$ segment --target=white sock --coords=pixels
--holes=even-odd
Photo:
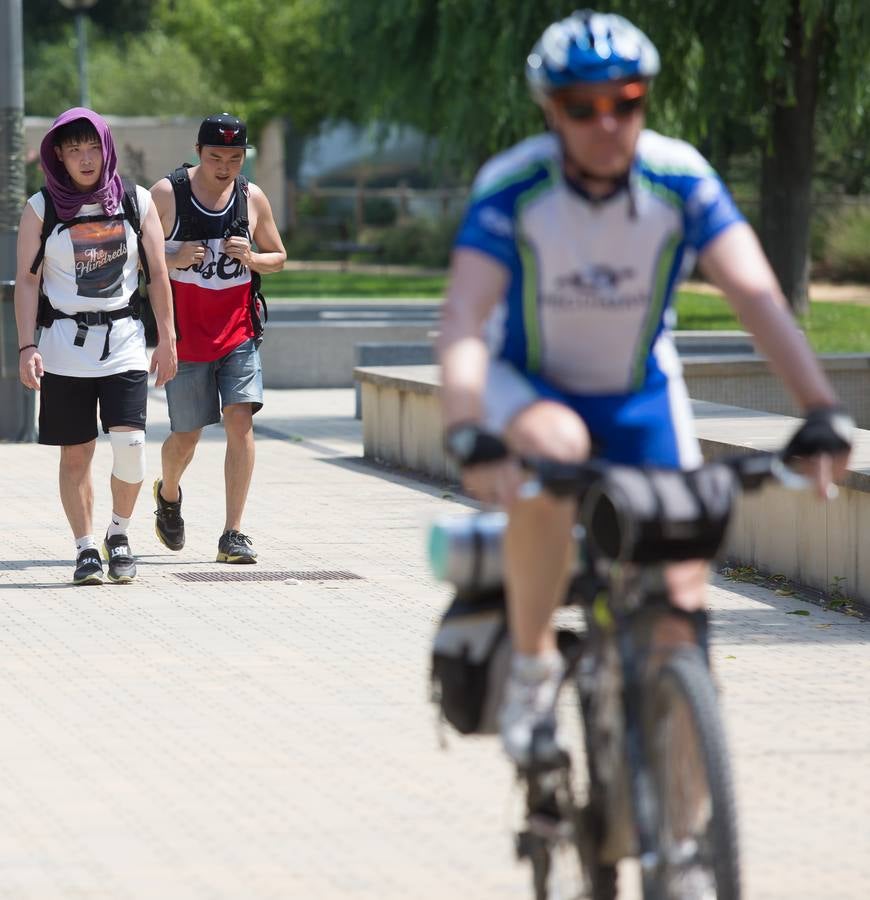
[[[126,536],[131,519],[131,517],[125,518],[113,512],[111,518],[107,531],[107,537],[111,537],[119,534]]]
[[[542,654],[527,654],[515,653],[512,662],[512,674],[520,681],[534,684],[563,671],[564,665],[561,655],[556,649]]]
[[[89,534],[75,539],[76,551],[77,556],[87,549],[96,549],[97,545],[93,534]]]

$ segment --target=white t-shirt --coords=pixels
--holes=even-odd
[[[43,268],[43,288],[54,308],[65,313],[92,311],[112,311],[126,306],[137,287],[139,259],[136,234],[127,220],[107,220],[64,227],[59,223],[47,240]],[[106,325],[89,326],[83,347],[76,347],[74,341],[78,326],[73,319],[59,319],[49,328],[42,328],[38,346],[46,372],[54,374],[81,377],[99,377],[129,371],[148,370],[143,324],[129,316],[113,320],[109,343],[109,356],[101,361],[107,329]],[[144,221],[151,204],[151,195],[145,187],[136,186],[140,221]],[[39,191],[27,200],[41,221],[45,217],[45,200]],[[81,206],[77,216],[101,215],[103,211],[99,204]]]

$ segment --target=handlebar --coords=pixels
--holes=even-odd
[[[766,483],[775,482],[790,489],[801,490],[811,486],[811,481],[787,467],[779,453],[761,452],[722,457],[691,471],[621,465],[597,459],[578,464],[568,464],[539,459],[525,459],[522,464],[534,477],[524,486],[522,497],[532,497],[544,490],[558,497],[576,497],[579,502],[579,521],[584,527],[588,541],[598,558],[646,564],[699,558],[714,559],[724,540],[735,498],[739,493],[758,490]]]
[[[608,471],[631,468],[644,473],[652,477],[653,473],[674,471],[652,467],[626,466],[599,459],[595,459],[579,463],[563,463],[543,458],[524,458],[521,465],[534,476],[524,484],[521,494],[526,498],[537,496],[542,489],[558,497],[574,496],[582,500],[589,489],[606,477]],[[732,473],[736,483],[743,492],[754,492],[770,482],[775,482],[791,490],[805,490],[812,486],[810,479],[788,467],[780,453],[765,451],[758,451],[750,453],[722,456],[690,472],[677,472],[678,477],[692,476],[724,467]]]

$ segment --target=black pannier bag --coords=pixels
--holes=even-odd
[[[502,702],[511,658],[511,647],[503,591],[499,589],[483,595],[460,594],[455,597],[442,617],[433,641],[431,676],[432,699],[440,709],[441,714],[460,734],[493,734],[498,732],[498,712]]]

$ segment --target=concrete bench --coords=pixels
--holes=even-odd
[[[837,500],[823,504],[808,492],[792,492],[772,485],[756,495],[741,498],[728,539],[727,556],[771,574],[783,574],[790,580],[825,592],[837,586],[844,594],[870,604],[870,554],[862,553],[861,536],[870,533],[870,431],[861,430],[858,437],[849,473]],[[439,479],[458,480],[458,472],[443,450],[439,400],[440,380],[438,366],[360,367],[354,373],[361,386],[364,456]],[[697,431],[706,457],[758,449],[773,450],[782,447],[800,422],[797,418],[727,405],[693,400]]]
[[[695,399],[792,416],[797,415],[799,411],[780,380],[771,372],[765,360],[758,355],[686,354],[681,351],[683,370],[690,396]],[[850,410],[860,428],[870,428],[870,356],[863,354],[826,354],[819,357],[827,376],[844,404]]]
[[[752,355],[754,351],[754,346],[750,335],[743,331],[737,330],[721,331],[679,330],[674,332],[676,347],[681,357],[692,356],[702,354],[731,354]]]
[[[396,342],[359,342],[355,348],[355,367],[403,366],[412,365],[430,365],[435,363],[435,350],[433,341],[395,343]],[[361,388],[359,381],[355,381],[355,418],[360,419],[362,415]]]

